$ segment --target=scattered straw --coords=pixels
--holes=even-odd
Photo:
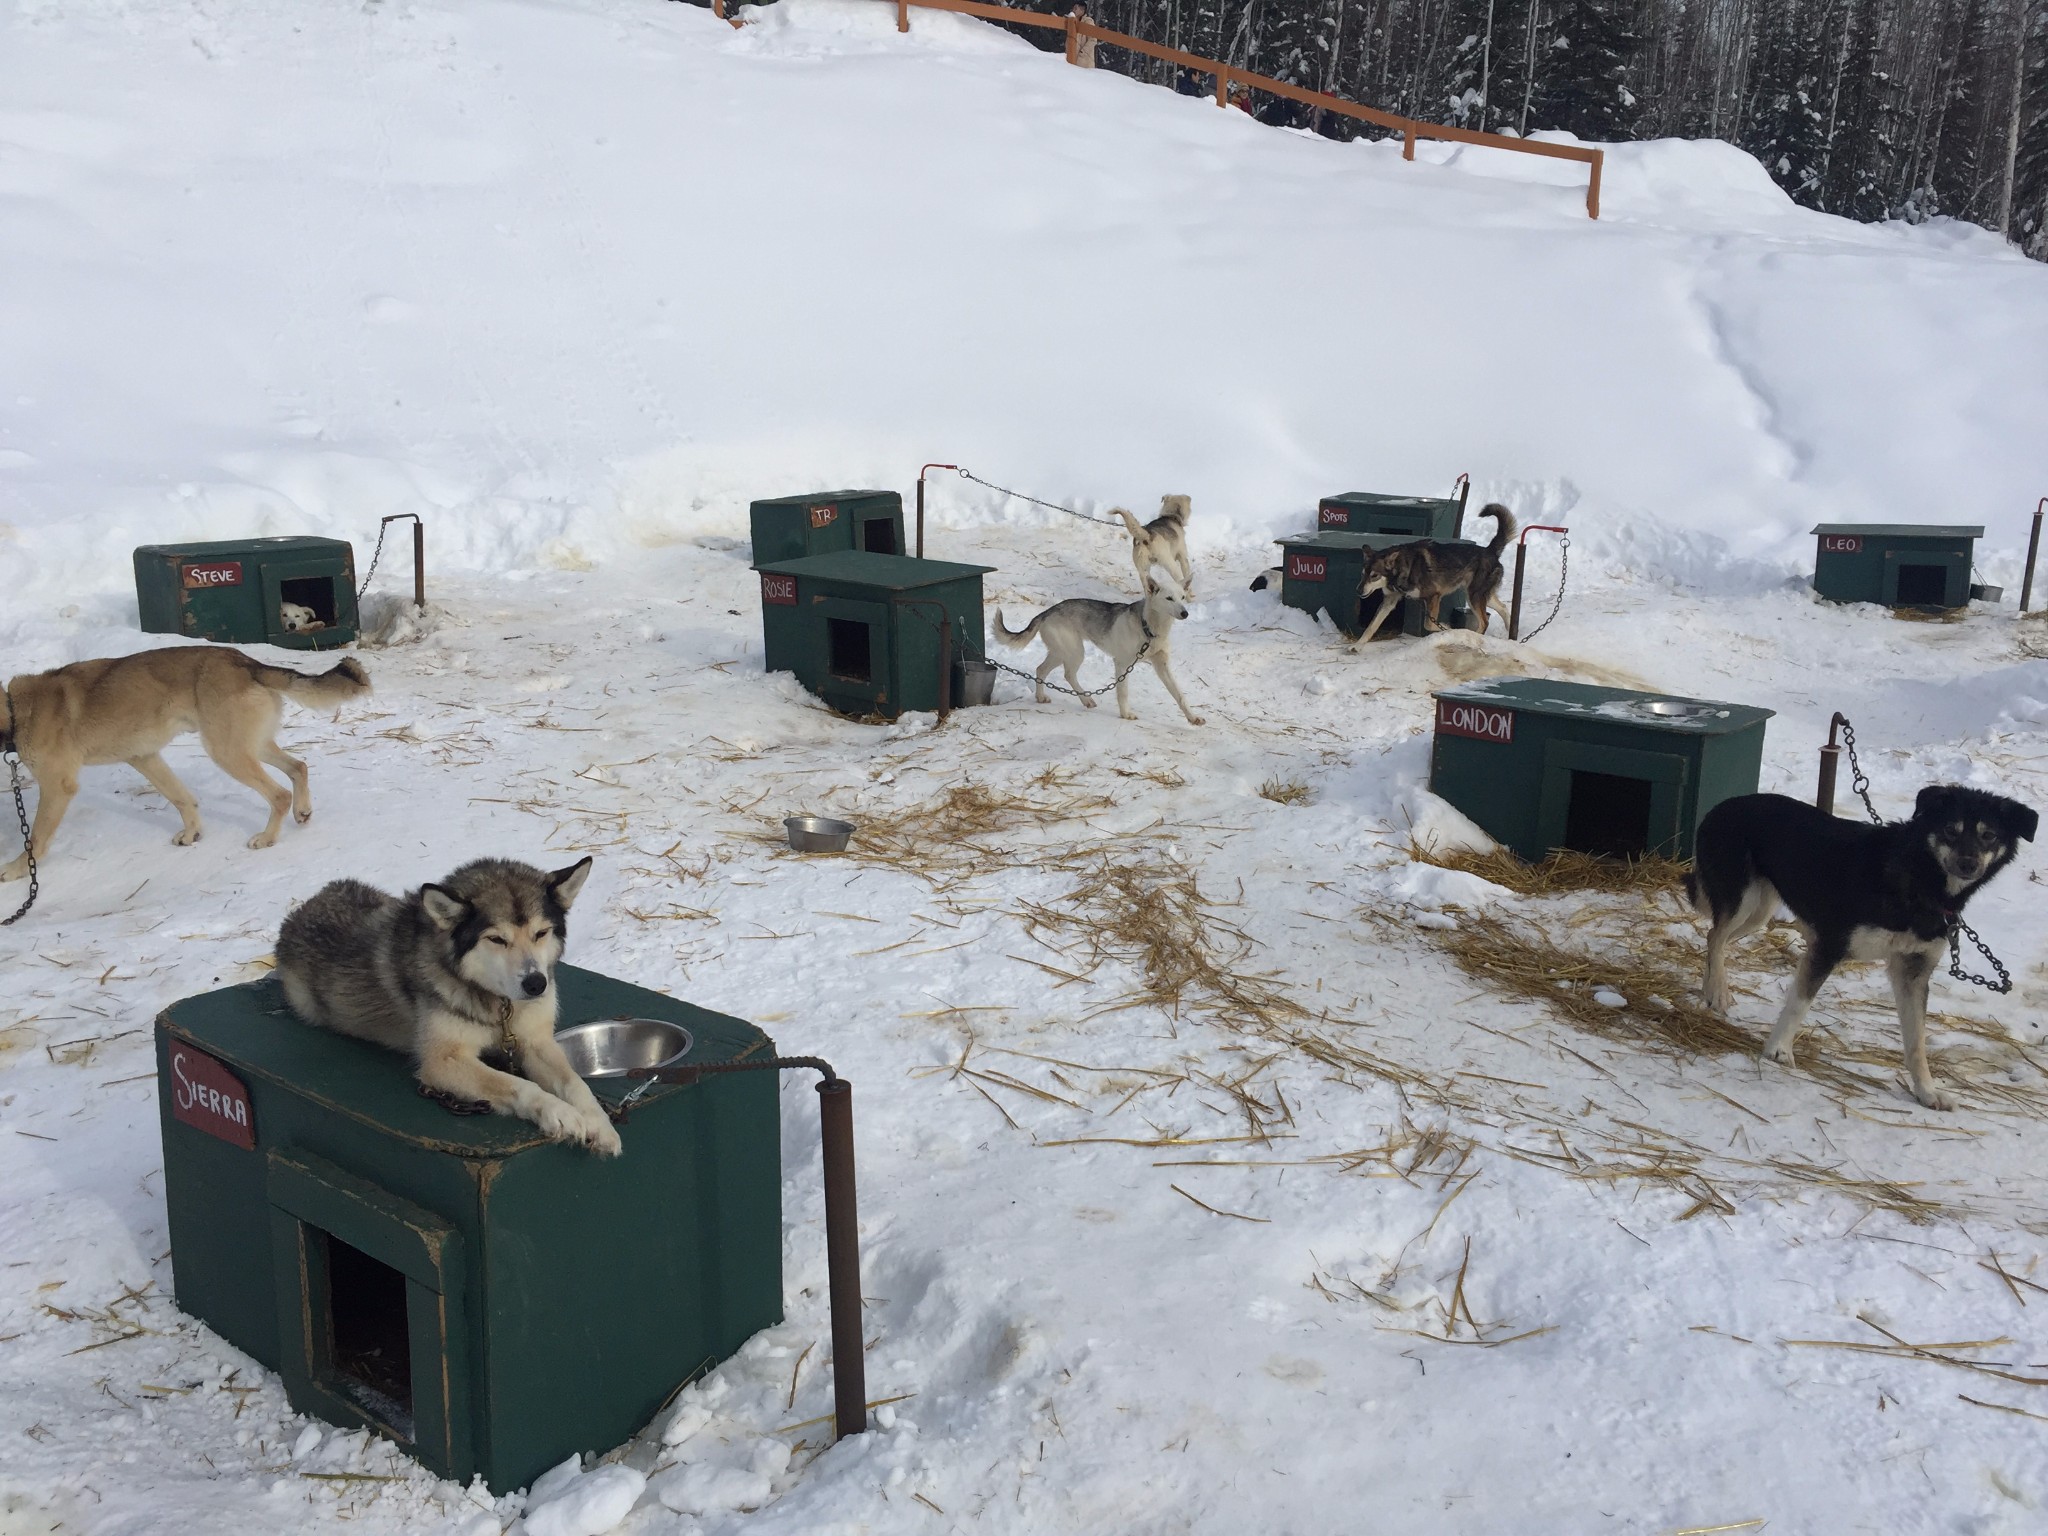
[[[1282,806],[1297,806],[1309,803],[1313,797],[1312,789],[1304,780],[1297,778],[1283,778],[1278,775],[1266,778],[1259,786],[1257,792],[1260,797]]]
[[[1473,875],[1522,895],[1547,896],[1590,890],[1646,893],[1675,889],[1688,866],[1678,861],[1650,855],[1639,859],[1604,858],[1572,850],[1557,850],[1533,865],[1500,846],[1486,851],[1464,849],[1439,851],[1410,841],[1409,856],[1418,862]]]

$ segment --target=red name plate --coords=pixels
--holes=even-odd
[[[1286,574],[1295,580],[1323,581],[1327,573],[1327,557],[1320,555],[1290,554],[1288,558]]]
[[[1863,547],[1863,541],[1860,536],[1824,535],[1821,539],[1821,548],[1822,552],[1845,553],[1859,553]]]
[[[1462,736],[1498,743],[1512,742],[1515,715],[1512,710],[1453,700],[1439,699],[1435,726],[1438,733]]]
[[[797,579],[792,575],[763,573],[761,577],[763,603],[778,605],[797,605]]]
[[[182,568],[183,587],[189,590],[242,585],[242,565],[238,562],[221,562],[210,564],[190,564]]]
[[[255,1148],[251,1108],[245,1085],[219,1061],[187,1044],[174,1040],[170,1047],[172,1113],[177,1120],[242,1149]]]
[[[815,529],[822,529],[836,520],[840,511],[836,504],[822,504],[810,507],[809,512],[811,526]]]

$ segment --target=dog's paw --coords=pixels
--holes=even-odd
[[[265,831],[257,834],[249,839],[247,845],[251,850],[269,848],[277,843],[277,833]]]
[[[1092,710],[1097,707],[1098,701],[1093,698],[1083,698],[1084,707]],[[1131,718],[1127,715],[1126,718]]]
[[[621,1155],[623,1150],[622,1141],[616,1128],[599,1108],[586,1117],[586,1124],[582,1140],[588,1150],[599,1156],[614,1157]]]
[[[534,1105],[530,1117],[536,1126],[553,1140],[585,1142],[590,1128],[580,1112],[565,1102],[550,1095],[544,1095]]]
[[[26,855],[15,859],[0,869],[0,884],[20,880],[26,878],[28,867]]]
[[[1790,1068],[1794,1066],[1794,1056],[1792,1048],[1787,1046],[1773,1048],[1767,1047],[1762,1051],[1763,1058],[1778,1065]]]
[[[1190,715],[1187,717],[1190,724],[1194,726],[1202,726],[1206,724],[1205,717]]]
[[[1914,1098],[1924,1107],[1931,1110],[1943,1112],[1953,1111],[1957,1106],[1956,1097],[1930,1084],[1924,1085],[1913,1085],[1912,1090]]]
[[[201,840],[202,833],[200,829],[195,828],[190,830],[182,830],[171,839],[174,846],[189,846]]]
[[[302,825],[310,821],[312,814],[312,808],[308,807],[302,810],[295,809],[293,815],[296,822]]]

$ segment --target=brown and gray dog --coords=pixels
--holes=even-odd
[[[1175,578],[1182,592],[1191,598],[1194,590],[1193,569],[1186,542],[1186,530],[1191,511],[1191,498],[1186,495],[1166,495],[1162,497],[1160,514],[1142,526],[1129,511],[1120,507],[1111,508],[1112,513],[1123,520],[1132,537],[1132,557],[1143,588],[1151,566],[1156,565]]]
[[[1443,627],[1435,617],[1441,599],[1463,589],[1484,633],[1488,630],[1488,609],[1499,612],[1505,624],[1510,617],[1497,598],[1503,575],[1501,554],[1518,529],[1514,516],[1504,505],[1496,503],[1486,505],[1478,515],[1495,519],[1497,529],[1489,545],[1418,540],[1365,554],[1359,589],[1361,600],[1383,592],[1389,596],[1353,645],[1354,650],[1370,642],[1404,597],[1422,601],[1428,629],[1434,633]]]
[[[567,912],[593,866],[589,858],[551,873],[514,860],[480,859],[398,898],[355,880],[333,881],[283,919],[276,946],[277,972],[291,1009],[304,1020],[411,1056],[420,1083],[462,1099],[487,1102],[498,1113],[530,1120],[549,1136],[613,1157],[623,1149],[617,1131],[554,1039],[558,1012],[555,971],[565,945]],[[510,1070],[486,1063],[485,1054],[497,1053]]]
[[[177,646],[118,658],[89,660],[11,679],[0,702],[0,742],[9,738],[39,785],[37,808],[30,840],[35,858],[42,861],[78,788],[81,767],[126,762],[167,798],[182,818],[174,844],[190,845],[203,834],[196,800],[159,755],[174,738],[196,731],[206,752],[222,770],[263,797],[271,812],[267,824],[247,845],[259,849],[274,845],[287,809],[303,824],[312,815],[307,766],[278,747],[275,739],[285,698],[308,708],[330,709],[370,691],[369,675],[352,657],[321,674],[307,674],[261,662],[229,647]],[[30,860],[27,852],[0,869],[0,882],[25,878]],[[289,790],[263,770],[266,764],[288,776]]]

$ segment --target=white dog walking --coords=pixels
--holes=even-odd
[[[1121,718],[1135,719],[1127,700],[1127,676],[1140,660],[1148,661],[1191,725],[1202,725],[1205,720],[1190,710],[1170,669],[1170,632],[1175,622],[1188,616],[1183,592],[1169,577],[1147,576],[1145,598],[1127,603],[1078,598],[1060,601],[1042,612],[1020,631],[1008,630],[999,607],[994,625],[999,638],[1013,647],[1022,647],[1035,637],[1044,640],[1047,655],[1036,670],[1038,703],[1050,702],[1044,681],[1056,667],[1063,670],[1069,687],[1080,693],[1078,670],[1089,642],[1109,656],[1116,669],[1116,698]],[[1083,696],[1083,704],[1094,709],[1095,698]]]

